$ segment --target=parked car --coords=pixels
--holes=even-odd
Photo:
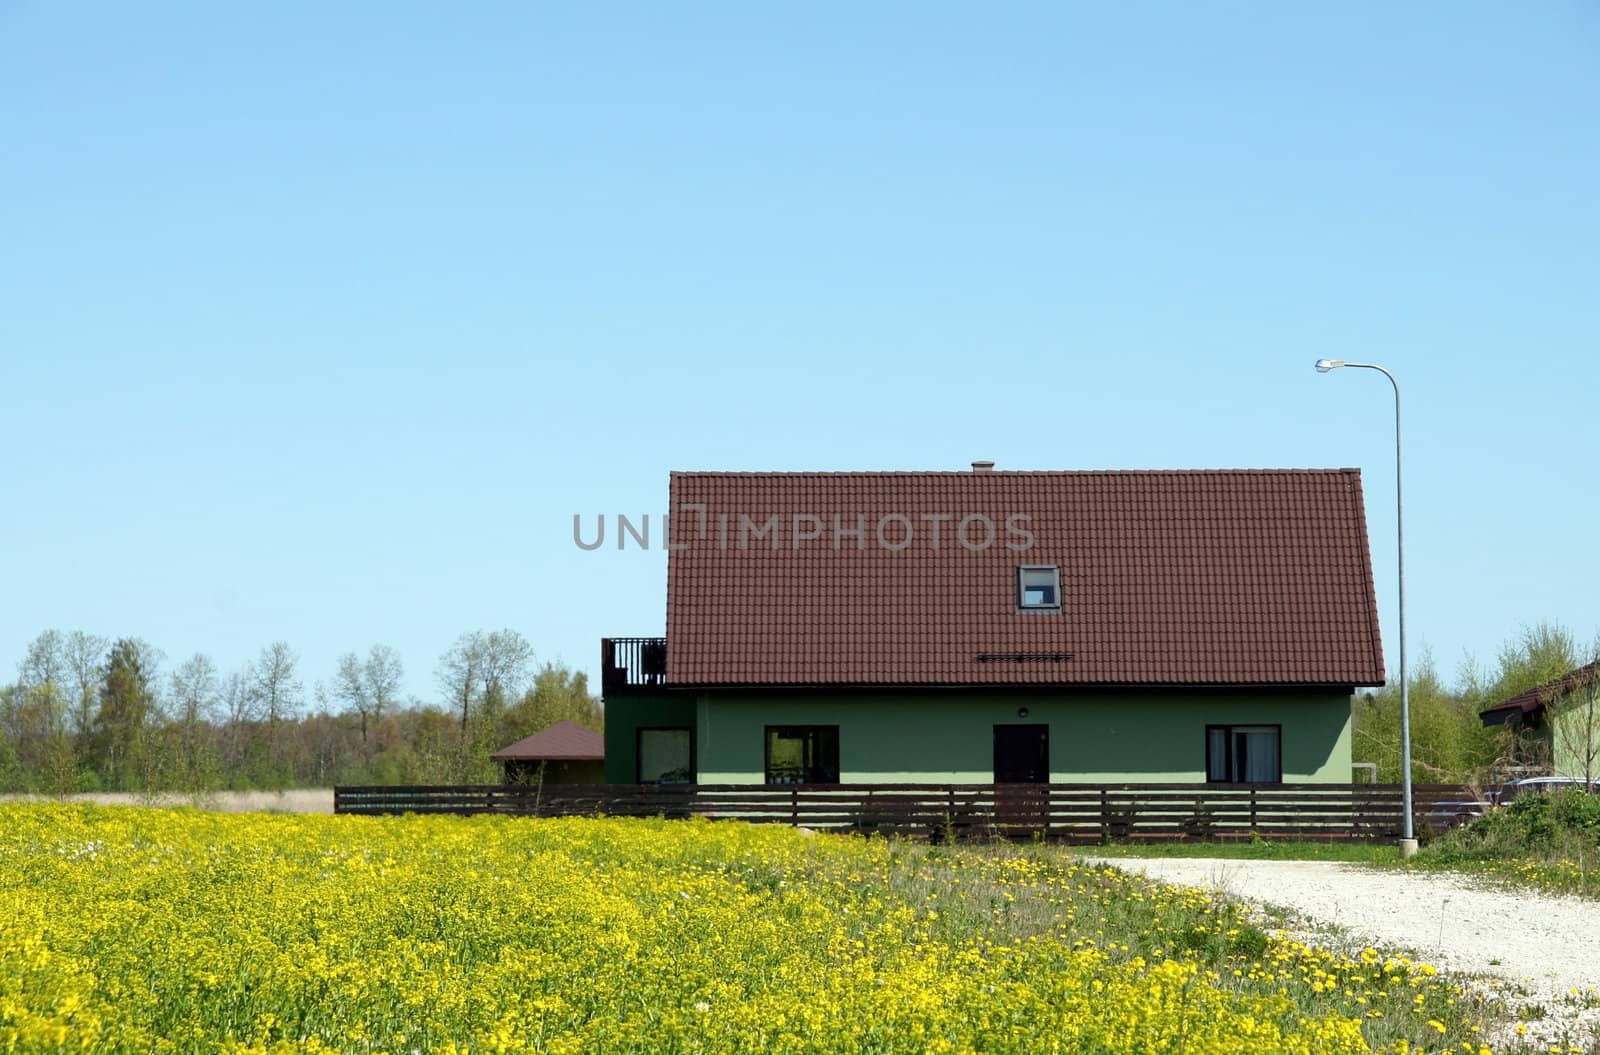
[[[1427,811],[1421,814],[1421,820],[1434,830],[1441,831],[1457,827],[1483,816],[1485,812],[1497,803],[1493,791],[1485,789],[1483,798],[1434,802]]]

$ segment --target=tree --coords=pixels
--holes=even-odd
[[[375,644],[370,648],[362,670],[367,691],[373,724],[381,722],[384,716],[398,707],[404,674],[403,663],[398,653],[391,647],[381,644]],[[363,728],[363,741],[367,735]]]
[[[589,691],[586,673],[573,670],[562,663],[546,662],[533,677],[533,684],[508,712],[502,739],[509,742],[545,728],[561,720],[570,720],[597,731],[603,731],[604,719],[600,701]]]
[[[79,631],[71,631],[63,641],[63,653],[71,695],[67,703],[69,729],[82,747],[91,733],[98,697],[98,688],[104,677],[103,663],[110,644],[104,637]]]
[[[1414,775],[1422,781],[1463,782],[1489,763],[1493,755],[1491,738],[1482,730],[1475,704],[1444,686],[1430,653],[1425,649],[1410,673],[1409,690]],[[1354,760],[1376,762],[1379,782],[1399,782],[1401,769],[1398,685],[1359,697],[1353,709],[1352,735]]]
[[[486,698],[503,702],[517,693],[526,679],[533,652],[531,645],[516,631],[506,629],[492,632],[476,631],[462,635],[440,659],[437,676],[452,709],[458,712],[461,730],[465,733],[474,707]]]
[[[464,734],[468,724],[471,708],[481,689],[481,675],[486,644],[482,630],[463,634],[441,657],[435,674],[452,709],[459,713],[460,727]]]
[[[1503,646],[1499,654],[1496,678],[1486,689],[1485,694],[1489,703],[1505,700],[1558,678],[1579,665],[1579,650],[1575,638],[1568,630],[1556,623],[1542,621],[1531,626],[1525,626],[1517,637]]]
[[[206,733],[218,711],[220,682],[215,664],[205,654],[197,653],[173,671],[170,680],[170,697],[184,782],[191,787],[197,787],[213,774],[212,753],[207,742]]]
[[[254,737],[254,728],[259,719],[258,701],[255,692],[256,679],[253,666],[247,663],[244,667],[231,673],[221,680],[219,686],[219,702],[223,723],[222,749],[224,765],[236,778],[244,775]]]
[[[270,783],[280,786],[291,775],[283,768],[281,726],[286,718],[296,713],[303,700],[303,686],[297,676],[298,657],[286,642],[278,641],[264,648],[252,669],[254,680],[251,690],[266,723],[266,748],[267,778]]]
[[[275,726],[297,710],[303,699],[303,686],[297,677],[298,657],[286,642],[277,641],[263,649],[257,662],[253,668],[255,693],[269,726]]]
[[[19,664],[19,683],[25,686],[62,685],[66,679],[65,639],[59,630],[50,629],[44,631],[29,644],[23,659]]]
[[[7,773],[0,785],[12,790],[63,792],[72,790],[76,782],[76,762],[70,741],[57,725],[59,697],[53,684],[47,682],[39,684],[20,683],[0,689],[0,739],[4,744]]]
[[[367,747],[372,709],[365,676],[360,661],[354,652],[343,654],[339,659],[331,691],[333,697],[358,716],[363,748]]]
[[[1470,671],[1464,693],[1478,711],[1556,680],[1579,665],[1579,650],[1573,635],[1559,624],[1544,621],[1525,627],[1501,648],[1492,676]],[[1508,773],[1545,772],[1553,765],[1551,737],[1545,735],[1543,725],[1538,723],[1506,723],[1488,731],[1494,745],[1493,767],[1501,779]]]
[[[214,719],[218,701],[219,680],[216,666],[204,653],[197,653],[173,671],[170,681],[174,721],[185,726],[195,726]]]
[[[64,730],[66,722],[66,701],[64,691],[67,673],[64,651],[64,637],[59,630],[49,629],[41,633],[30,643],[18,668],[19,684],[29,694],[29,710],[33,716],[34,733],[44,737],[54,736]]]
[[[113,645],[106,663],[93,730],[94,749],[104,775],[113,787],[128,788],[136,786],[145,770],[146,727],[157,705],[150,668],[150,647],[135,639],[120,639]]]
[[[484,639],[482,679],[485,693],[496,692],[505,700],[518,692],[527,678],[528,669],[533,657],[533,648],[518,632],[508,629],[488,633]]]
[[[371,648],[365,661],[360,660],[353,651],[340,657],[332,689],[332,696],[358,716],[363,750],[369,746],[369,730],[397,705],[404,666],[397,652],[388,646],[375,643]]]

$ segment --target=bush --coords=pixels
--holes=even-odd
[[[1419,866],[1453,867],[1487,872],[1522,883],[1591,896],[1600,895],[1600,806],[1600,796],[1587,794],[1577,788],[1565,788],[1553,792],[1527,794],[1491,811],[1471,824],[1441,836],[1412,860]]]
[[[1586,793],[1576,788],[1567,788],[1550,795],[1540,797],[1549,800],[1548,810],[1556,829],[1579,833],[1587,833],[1600,837],[1600,795]]]

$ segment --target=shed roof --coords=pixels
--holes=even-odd
[[[1482,723],[1486,726],[1500,725],[1543,710],[1546,705],[1587,685],[1600,675],[1600,660],[1578,668],[1550,681],[1535,687],[1479,712]]]
[[[1384,672],[1359,469],[1019,472],[674,473],[671,477],[667,683],[676,686],[971,685],[1381,685]],[[1018,614],[1015,569],[1024,563],[1059,566],[1063,610],[1059,615]]]
[[[498,761],[600,760],[604,758],[604,740],[601,734],[570,720],[561,720],[494,753],[491,758]]]

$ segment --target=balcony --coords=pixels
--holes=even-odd
[[[608,697],[631,691],[664,687],[666,683],[666,654],[667,642],[665,638],[609,638],[602,640],[602,695]]]

